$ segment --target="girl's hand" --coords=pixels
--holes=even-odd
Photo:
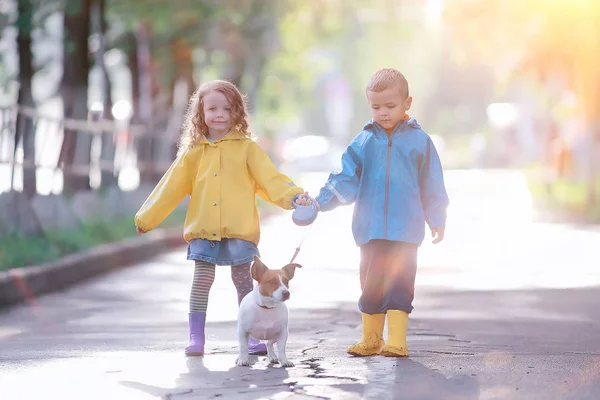
[[[318,210],[320,208],[318,202],[313,198],[308,195],[308,192],[304,192],[304,193],[297,197],[295,203],[301,206],[308,206],[313,204],[317,205]]]
[[[295,200],[294,199],[295,204],[302,206],[305,206],[310,204],[308,198],[309,200],[308,194],[309,193],[305,192],[304,193],[297,196]]]
[[[140,236],[146,233],[147,232],[145,232],[138,227],[136,225],[136,230],[138,235]]]
[[[297,196],[294,202],[294,206],[295,210],[292,214],[292,219],[295,224],[299,226],[306,226],[310,225],[314,222],[317,217],[319,210],[318,202],[316,200],[309,196],[307,192]]]
[[[439,227],[437,228],[433,228],[431,232],[432,232],[432,237],[434,237],[434,240],[431,242],[434,244],[440,243],[444,238],[445,231],[445,227]]]

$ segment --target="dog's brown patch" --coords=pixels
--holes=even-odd
[[[259,289],[260,293],[264,296],[271,296],[280,286],[282,280],[286,287],[288,286],[288,282],[287,278],[284,278],[284,274],[279,270],[268,270],[263,274],[261,279],[259,282]]]
[[[264,296],[270,296],[279,288],[282,282],[289,289],[289,281],[294,277],[295,268],[302,266],[298,264],[289,264],[278,270],[271,270],[257,257],[255,257],[251,270],[252,278],[256,280],[259,284],[259,291]]]

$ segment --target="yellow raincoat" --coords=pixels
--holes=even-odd
[[[219,241],[223,238],[237,238],[259,244],[260,232],[256,194],[275,205],[285,209],[292,209],[292,199],[305,191],[296,185],[286,175],[279,173],[272,161],[257,143],[234,131],[217,141],[211,143],[205,138],[197,145],[181,154],[173,163],[135,216],[134,221],[141,230],[148,232],[161,224],[187,195],[191,195],[184,226],[184,237],[187,242],[197,238]]]

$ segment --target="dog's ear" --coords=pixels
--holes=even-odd
[[[251,267],[251,274],[252,278],[258,282],[261,280],[265,272],[269,270],[267,266],[257,257],[259,256],[255,256],[254,258],[254,262]]]
[[[290,263],[292,264],[289,264],[284,267],[283,268],[284,273],[288,279],[289,280],[291,280],[294,276],[295,270],[296,268],[300,268],[303,267],[299,264],[295,263]]]

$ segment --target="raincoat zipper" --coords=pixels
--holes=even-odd
[[[388,214],[389,192],[389,177],[391,160],[392,140],[391,135],[388,135],[388,148],[387,153],[386,176],[385,196],[384,203],[384,238],[388,239],[387,238],[387,228]]]

